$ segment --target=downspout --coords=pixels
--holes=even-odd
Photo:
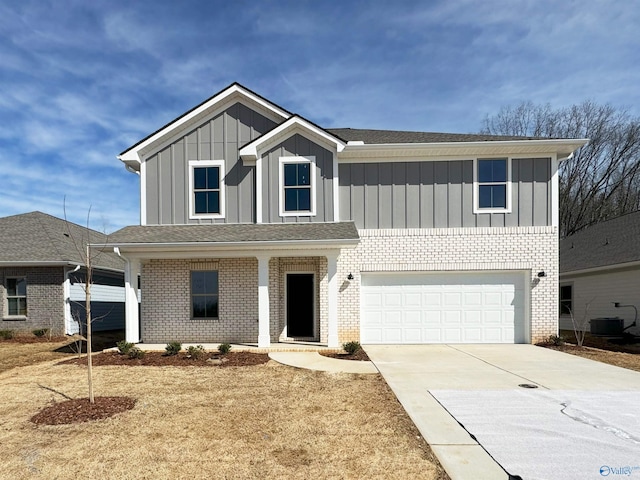
[[[65,269],[65,275],[63,285],[64,309],[64,317],[65,321],[64,332],[67,335],[72,335],[78,333],[73,327],[73,320],[71,310],[71,301],[70,280],[69,275],[76,272],[82,267],[78,263],[73,270]]]

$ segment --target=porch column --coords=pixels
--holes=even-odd
[[[139,313],[138,293],[138,277],[140,273],[140,261],[136,259],[125,258],[126,262],[125,267],[125,341],[133,343],[140,343]]]
[[[270,319],[269,296],[269,263],[270,257],[266,255],[256,257],[258,258],[258,290],[259,312],[259,316],[258,320],[259,324],[258,341],[258,347],[265,348],[270,346]]]
[[[327,255],[328,303],[328,347],[333,348],[339,347],[338,330],[338,288],[337,267],[338,253],[333,253]]]

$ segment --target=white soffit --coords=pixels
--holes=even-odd
[[[528,156],[537,155],[544,157],[556,155],[560,161],[571,155],[574,151],[587,143],[589,139],[546,139],[542,140],[479,141],[475,142],[410,143],[400,144],[355,144],[351,142],[338,154],[339,163],[355,163],[389,161],[396,159],[400,161],[421,161],[431,158],[435,160],[451,160],[498,156],[508,156],[512,158],[517,158],[524,155]]]

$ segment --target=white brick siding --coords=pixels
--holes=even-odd
[[[530,271],[530,305],[531,339],[533,343],[557,333],[558,236],[556,227],[516,227],[510,228],[400,229],[359,230],[361,241],[356,249],[343,251],[338,264],[339,292],[339,341],[360,340],[360,273],[382,271],[438,271],[521,270]],[[537,277],[538,271],[544,271],[547,277],[541,278]],[[353,281],[345,281],[349,272],[354,275]]]
[[[517,227],[507,228],[409,229],[360,230],[361,241],[357,248],[343,250],[338,261],[338,325],[340,342],[360,339],[360,272],[391,271],[464,271],[503,270],[526,271],[530,276],[530,307],[531,341],[536,342],[558,331],[557,301],[558,286],[558,237],[556,227]],[[148,343],[161,343],[173,340],[185,342],[231,342],[256,343],[258,336],[258,306],[257,261],[254,257],[212,260],[152,260],[144,263],[142,270],[142,339]],[[316,337],[322,344],[327,342],[328,326],[327,258],[323,257],[279,257],[269,261],[270,333],[272,343],[290,339],[282,336],[285,323],[285,272],[314,272],[316,282]],[[190,320],[190,271],[197,268],[219,270],[219,293],[220,311],[218,320]],[[538,271],[544,271],[547,277],[537,278]],[[346,280],[349,273],[354,275],[353,281]]]

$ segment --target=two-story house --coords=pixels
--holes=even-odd
[[[558,331],[558,163],[587,142],[583,139],[552,139],[349,129],[326,129],[287,111],[236,82],[119,154],[127,169],[140,176],[141,225],[127,227],[113,234],[109,242],[126,261],[127,308],[126,339],[133,342],[238,342],[268,346],[274,342],[305,341],[335,346],[352,339],[367,343],[486,343],[536,342]],[[141,310],[139,319],[135,286],[141,273]]]

